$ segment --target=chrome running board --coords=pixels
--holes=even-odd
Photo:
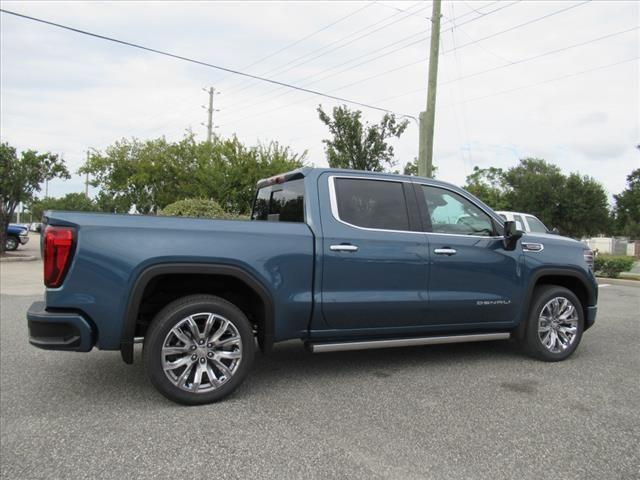
[[[440,344],[488,341],[509,339],[511,334],[508,332],[494,333],[444,336],[382,340],[330,343],[308,343],[307,345],[311,352],[317,353],[341,351],[399,347]]]

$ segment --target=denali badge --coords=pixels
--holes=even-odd
[[[512,302],[509,300],[480,300],[475,303],[478,305],[508,305]]]

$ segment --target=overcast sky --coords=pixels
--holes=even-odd
[[[640,166],[640,153],[635,147],[640,141],[640,69],[639,2],[483,1],[443,2],[443,10],[434,156],[439,178],[461,185],[474,166],[509,168],[526,156],[545,158],[567,173],[575,171],[598,178],[610,195],[623,190],[628,172]],[[259,82],[4,14],[0,14],[1,138],[20,149],[33,148],[62,154],[74,172],[82,163],[88,148],[101,149],[123,137],[179,139],[188,128],[204,140],[207,96],[201,89],[212,85],[221,92],[215,99],[217,133],[227,136],[234,134],[247,143],[276,140],[299,152],[309,150],[308,161],[320,167],[327,164],[321,140],[328,135],[315,110],[320,103],[329,110],[336,101]],[[2,1],[2,8],[218,65],[241,70],[414,116],[425,108],[430,2],[18,2]],[[402,138],[394,143],[399,167],[418,155],[418,131],[413,120]],[[56,196],[83,189],[81,178],[50,183],[49,194]],[[384,113],[357,106],[367,121],[376,123]]]

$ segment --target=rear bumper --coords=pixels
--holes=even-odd
[[[586,315],[584,328],[585,330],[589,328],[595,323],[597,312],[597,306],[588,306],[587,309],[587,315]]]
[[[95,333],[91,325],[81,314],[73,312],[55,312],[47,311],[44,302],[34,302],[27,312],[27,317],[29,333],[29,344],[41,349],[86,352],[91,350],[95,343]]]

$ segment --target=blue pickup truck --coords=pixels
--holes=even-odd
[[[300,338],[311,352],[321,352],[506,339],[516,340],[530,355],[545,361],[564,360],[576,350],[583,332],[595,323],[597,296],[592,253],[579,242],[555,235],[525,234],[466,191],[444,182],[424,178],[347,170],[304,168],[258,182],[251,221],[56,212],[46,212],[43,239],[45,302],[34,303],[27,312],[30,344],[45,349],[87,352],[94,348],[120,351],[124,362],[133,363],[134,343],[144,343],[142,355],[150,380],[164,396],[186,405],[217,401],[232,392],[247,377],[258,345],[267,354],[275,342]]]
[[[29,235],[28,237],[29,229],[26,227],[21,225],[15,224],[9,224],[6,232],[6,236],[5,249],[8,251],[13,251],[17,249],[19,245],[25,245],[29,240]]]

